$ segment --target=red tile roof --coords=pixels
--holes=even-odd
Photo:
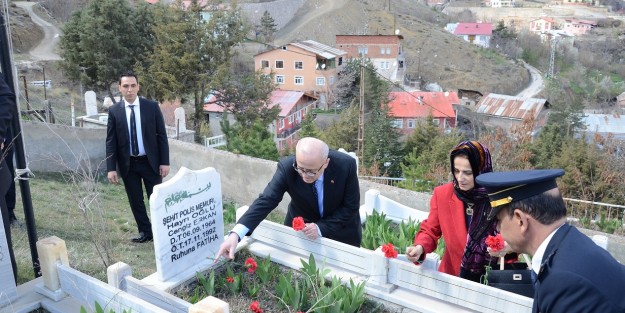
[[[448,117],[455,118],[456,114],[453,108],[453,104],[459,104],[460,102],[456,92],[427,92],[415,91],[413,92],[392,92],[388,95],[391,100],[389,104],[390,111],[389,114],[395,117],[401,118],[405,117],[409,118],[412,117],[419,118],[426,117],[431,114],[434,118]]]
[[[492,35],[492,23],[458,23],[453,35]]]
[[[399,40],[404,38],[399,35],[336,35],[336,45],[345,44],[395,44],[399,44]]]

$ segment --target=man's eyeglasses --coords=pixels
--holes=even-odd
[[[316,170],[305,169],[303,168],[298,167],[296,162],[293,163],[293,168],[299,173],[306,176],[313,177],[318,174],[318,172],[322,169],[325,164],[327,160],[327,158],[326,157],[326,161],[324,161],[322,165]]]

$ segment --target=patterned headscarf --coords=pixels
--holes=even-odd
[[[473,206],[473,215],[468,229],[467,244],[462,260],[461,267],[474,273],[478,272],[483,273],[485,269],[484,266],[491,262],[491,258],[485,243],[485,238],[489,235],[495,235],[496,227],[495,221],[488,221],[487,217],[491,209],[486,189],[475,182],[475,178],[479,175],[485,173],[492,172],[492,161],[488,148],[476,141],[461,141],[450,153],[450,158],[453,181],[454,191],[456,195],[466,206],[468,204]],[[473,171],[475,187],[471,190],[466,191],[462,190],[458,187],[458,182],[455,176],[454,159],[459,155],[466,155]]]

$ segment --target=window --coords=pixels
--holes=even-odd
[[[284,75],[276,75],[275,78],[276,84],[284,84]]]
[[[329,79],[329,84],[332,85],[334,84],[334,79],[335,81],[334,76],[330,76]]]
[[[270,67],[269,66],[269,61],[267,60],[261,60],[261,67],[262,69]]]
[[[407,128],[411,129],[415,128],[415,120],[413,119],[408,119],[407,122]]]
[[[380,54],[385,54],[386,49],[382,47],[380,50]]]
[[[338,62],[338,66],[341,66],[343,62],[343,58],[341,57],[339,57]]]
[[[303,62],[301,61],[295,61],[295,69],[298,70],[302,70],[303,68]]]
[[[435,119],[432,120],[433,124],[437,126],[441,125],[440,124],[440,120],[435,118]]]
[[[304,83],[304,77],[302,76],[295,76],[294,81],[295,85],[303,85]]]
[[[288,120],[290,125],[291,124],[292,124],[294,119],[293,115],[289,115]]]
[[[285,119],[280,119],[279,125],[279,129],[283,129],[285,126]]]
[[[399,129],[403,128],[403,120],[401,119],[394,119],[392,122],[392,126],[396,128],[400,128]]]
[[[301,111],[297,111],[296,114],[296,120],[299,122],[297,123],[301,122]]]
[[[317,77],[316,80],[316,85],[319,86],[324,86],[325,84],[325,77]]]
[[[364,53],[364,55],[368,54],[368,47],[359,47],[358,52],[359,55],[363,55]]]
[[[276,60],[275,62],[276,66],[274,66],[278,69],[283,69],[284,67],[284,62],[281,60]]]
[[[390,56],[391,52],[391,48],[386,48],[386,54],[389,54]]]

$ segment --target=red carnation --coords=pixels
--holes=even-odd
[[[245,262],[245,266],[248,270],[249,273],[254,273],[258,265],[254,259],[250,257],[251,258],[247,258]]]
[[[295,231],[299,231],[303,229],[304,229],[305,225],[304,220],[302,217],[298,216],[299,217],[295,217],[292,222],[292,226]]]
[[[226,276],[226,281],[229,283],[234,283],[234,278],[229,276],[227,278]]]
[[[385,245],[382,245],[382,250],[387,258],[397,258],[398,254],[398,253],[395,249],[394,245],[391,243],[389,243]]]
[[[250,310],[255,313],[261,313],[263,312],[258,301],[253,301],[250,306]]]
[[[486,245],[490,248],[492,252],[497,252],[503,249],[505,244],[504,240],[500,233],[495,236],[491,236],[489,235],[485,240]]]

